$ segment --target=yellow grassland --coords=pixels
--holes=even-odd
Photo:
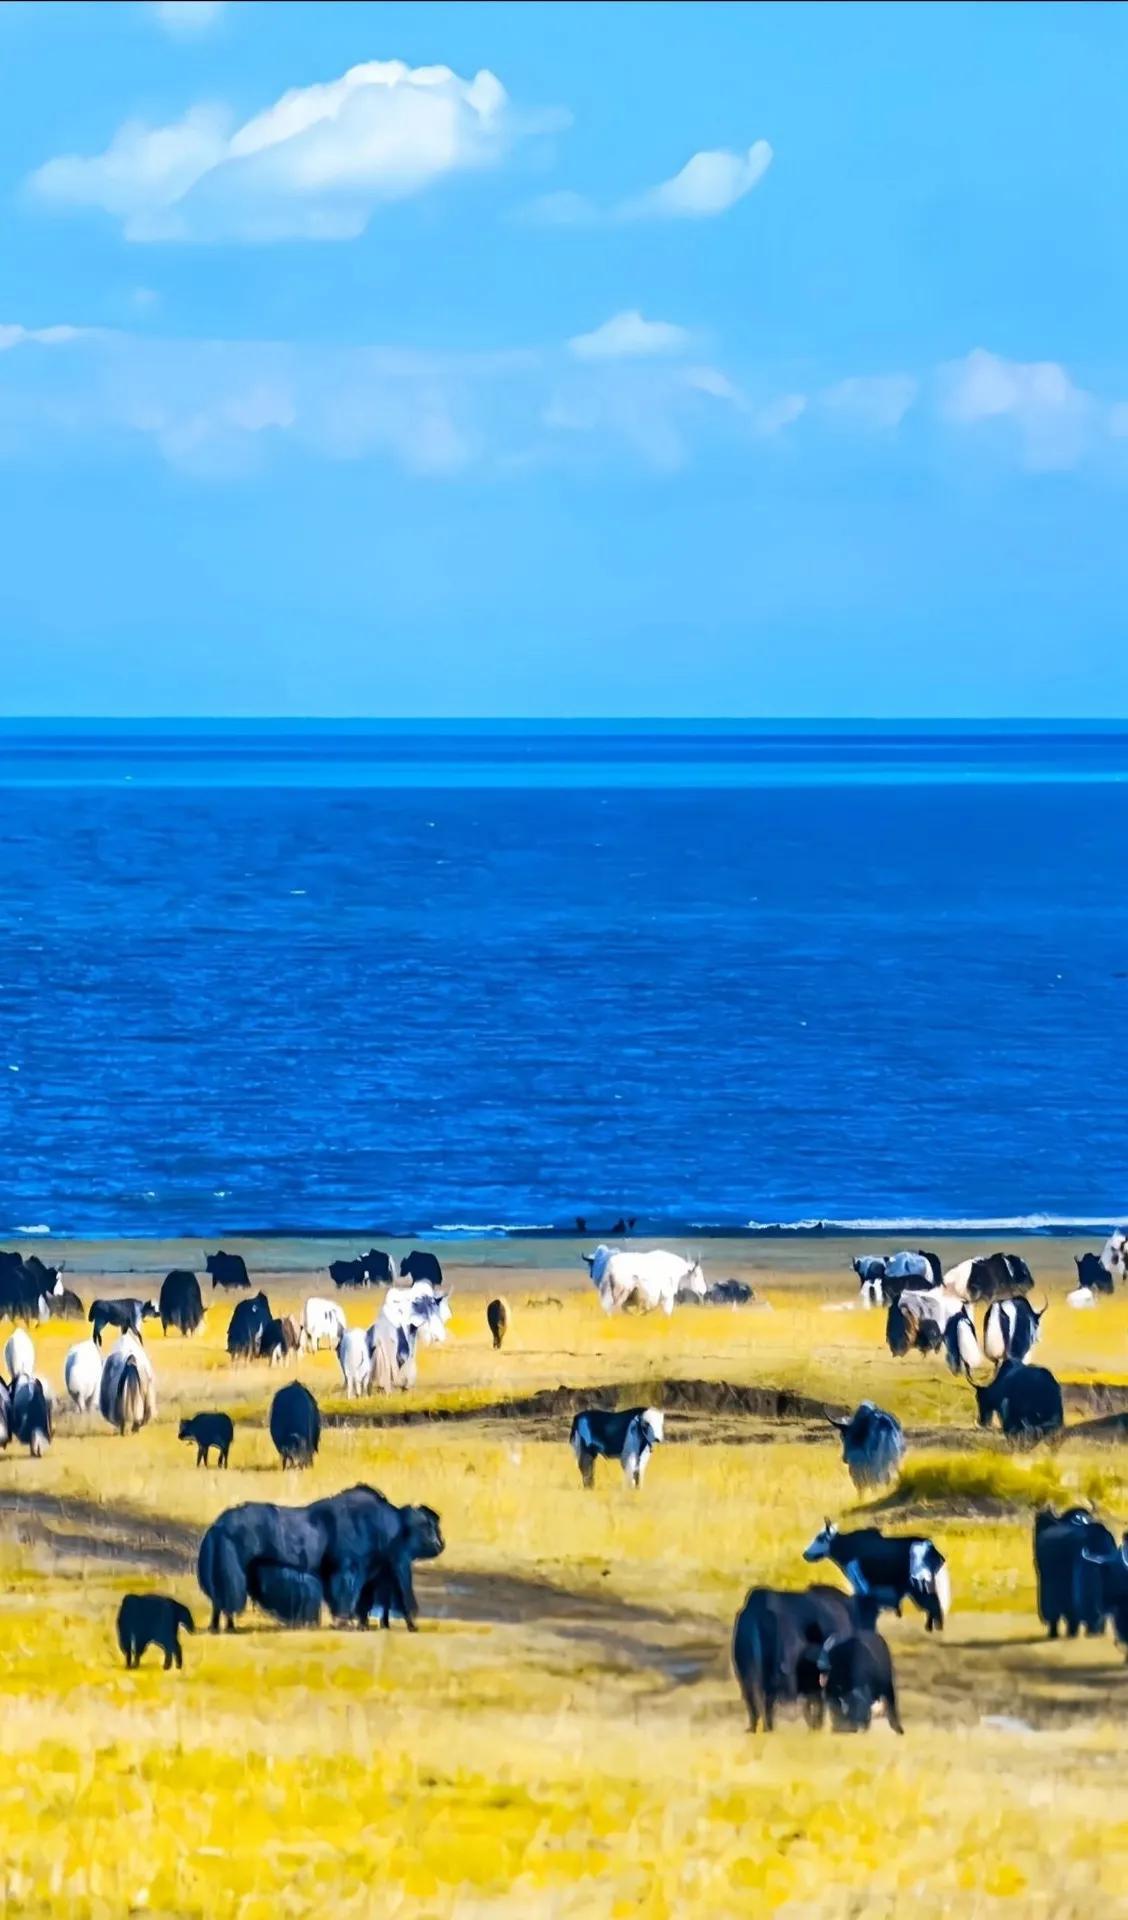
[[[1091,1499],[1111,1521],[1128,1522],[1128,1450],[1084,1438],[1022,1456],[974,1430],[972,1395],[934,1360],[892,1361],[882,1347],[880,1314],[825,1310],[851,1289],[819,1272],[763,1272],[756,1284],[771,1306],[606,1321],[593,1295],[518,1269],[461,1275],[447,1347],[421,1353],[420,1384],[410,1395],[346,1403],[334,1354],[303,1357],[298,1369],[329,1417],[317,1465],[304,1475],[279,1469],[264,1424],[278,1370],[230,1367],[222,1344],[232,1300],[221,1295],[194,1341],[146,1330],[158,1378],[159,1421],[123,1440],[94,1418],[61,1415],[50,1455],[37,1463],[13,1447],[0,1460],[0,1898],[7,1913],[65,1915],[302,1916],[680,1916],[1054,1916],[1128,1913],[1128,1668],[1111,1638],[1048,1646],[1035,1617],[1030,1514],[1043,1499]],[[567,1446],[568,1412],[502,1418],[502,1404],[560,1385],[630,1387],[660,1405],[674,1380],[785,1388],[836,1405],[873,1397],[903,1417],[913,1450],[882,1524],[926,1526],[950,1557],[956,1611],[939,1642],[914,1612],[890,1624],[907,1736],[832,1737],[787,1721],[774,1736],[749,1736],[727,1661],[732,1618],[749,1583],[805,1584],[802,1550],[823,1519],[859,1514],[832,1432],[813,1413],[778,1421],[720,1403],[675,1413],[640,1497],[607,1465],[586,1495]],[[224,1506],[246,1499],[306,1500],[361,1480],[441,1511],[448,1553],[419,1576],[421,1632],[284,1631],[251,1613],[239,1635],[186,1639],[184,1673],[124,1669],[112,1624],[123,1591],[172,1592],[207,1619],[191,1566],[198,1533]],[[1053,1301],[1040,1358],[1076,1385],[1128,1383],[1128,1298],[1076,1315],[1064,1308],[1065,1265],[1047,1275]],[[175,1434],[180,1416],[223,1406],[238,1423],[230,1471],[201,1471]],[[33,1329],[42,1370],[61,1393],[63,1355],[81,1327]],[[492,1291],[505,1291],[514,1320],[503,1352],[491,1351],[483,1308]],[[277,1311],[324,1287],[292,1277],[265,1282]],[[459,1418],[376,1425],[374,1419],[439,1408]],[[364,1325],[379,1296],[343,1296],[353,1325]]]

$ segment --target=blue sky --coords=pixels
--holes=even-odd
[[[1125,715],[1128,473],[1128,162],[1122,110],[1128,14],[1121,6],[22,5],[0,5],[0,448],[2,708],[9,713]]]

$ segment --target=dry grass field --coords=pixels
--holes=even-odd
[[[0,1459],[0,1895],[9,1914],[86,1916],[459,1916],[803,1916],[1082,1916],[1128,1912],[1128,1668],[1111,1638],[1048,1646],[1035,1617],[1030,1515],[1044,1498],[1090,1498],[1113,1522],[1128,1522],[1128,1449],[1089,1433],[1025,1456],[974,1430],[972,1397],[936,1360],[888,1358],[879,1314],[827,1309],[851,1294],[840,1255],[759,1248],[715,1271],[750,1271],[767,1306],[606,1321],[593,1294],[522,1266],[459,1272],[448,1346],[421,1352],[420,1385],[411,1395],[346,1404],[331,1352],[298,1363],[327,1416],[320,1457],[305,1475],[279,1469],[264,1425],[278,1370],[230,1368],[223,1344],[233,1296],[211,1296],[205,1328],[190,1342],[147,1329],[161,1407],[156,1425],[122,1440],[95,1418],[63,1413],[44,1461],[13,1447]],[[907,1737],[811,1735],[800,1721],[751,1737],[727,1663],[731,1621],[749,1583],[805,1584],[802,1550],[823,1520],[858,1510],[822,1406],[877,1399],[903,1417],[912,1448],[900,1486],[881,1506],[882,1524],[926,1526],[950,1558],[956,1610],[939,1642],[914,1612],[889,1624]],[[184,1673],[124,1669],[112,1626],[122,1592],[169,1591],[208,1618],[193,1572],[199,1533],[223,1507],[249,1498],[298,1503],[361,1480],[440,1510],[448,1551],[418,1573],[421,1632],[285,1631],[250,1613],[239,1635],[186,1639]],[[1064,1307],[1069,1250],[1046,1245],[1030,1256],[1053,1301],[1040,1358],[1068,1382],[1071,1426],[1128,1401],[1128,1297],[1077,1315]],[[566,1443],[572,1404],[562,1385],[666,1405],[668,1439],[638,1497],[605,1465],[586,1495]],[[208,1406],[228,1409],[238,1425],[229,1472],[199,1470],[176,1436],[178,1418]],[[58,1392],[74,1325],[35,1331],[40,1366]],[[328,1284],[292,1273],[263,1280],[277,1312]],[[501,1289],[514,1314],[505,1350],[491,1352],[483,1307]],[[73,1277],[80,1291],[150,1291],[147,1282]],[[380,1296],[343,1295],[353,1325],[367,1324]]]

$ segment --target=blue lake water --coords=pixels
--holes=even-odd
[[[438,1227],[597,1224],[627,1213],[655,1231],[823,1220],[1115,1220],[1128,1206],[1122,1058],[1128,1023],[1128,733],[1089,726],[1048,736],[1029,729],[649,727],[58,726],[10,723],[0,735],[0,1236],[44,1225],[57,1234],[430,1231]]]

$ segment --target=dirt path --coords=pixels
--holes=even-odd
[[[671,1687],[690,1685],[724,1668],[728,1656],[724,1633],[706,1616],[681,1615],[628,1602],[606,1593],[571,1589],[529,1577],[463,1570],[437,1565],[420,1565],[415,1571],[422,1612],[428,1617],[492,1625],[529,1625],[545,1628],[564,1639],[594,1647],[617,1664],[648,1669]],[[176,1521],[158,1522],[137,1514],[110,1514],[95,1502],[36,1492],[0,1493],[0,1528],[26,1543],[64,1557],[140,1567],[152,1572],[194,1579],[200,1529]]]

